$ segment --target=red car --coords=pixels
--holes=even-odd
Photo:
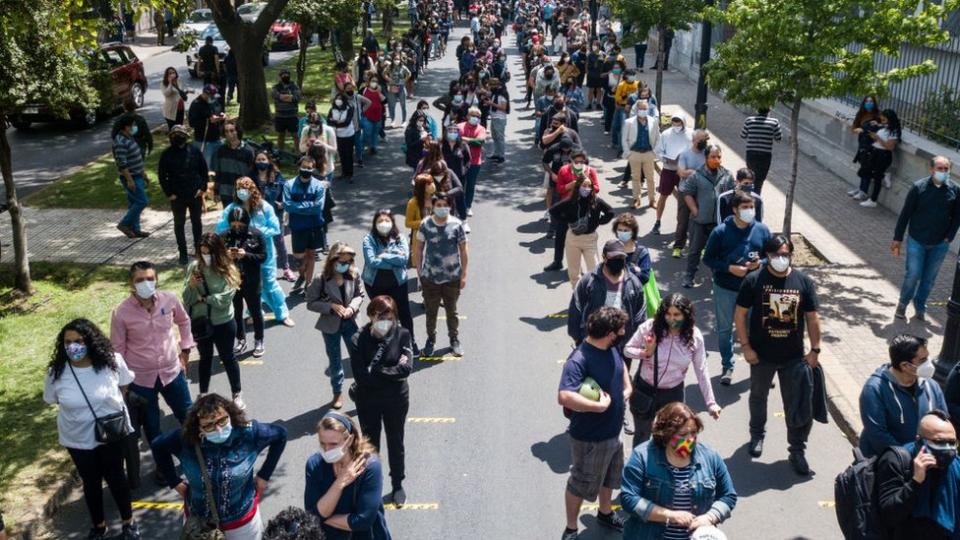
[[[109,114],[121,108],[123,103],[129,99],[139,108],[143,105],[147,82],[143,64],[129,46],[119,43],[108,43],[101,46],[90,62],[92,68],[103,66],[109,71],[112,101],[102,102],[96,110],[86,110],[80,107],[71,108],[66,118],[56,114],[45,104],[40,101],[28,103],[10,116],[11,122],[16,129],[25,129],[35,122],[45,122],[69,120],[84,128],[92,127],[100,114]]]
[[[273,25],[271,29],[273,36],[273,41],[272,50],[293,49],[298,49],[300,44],[300,31],[301,29],[300,24],[292,21],[278,20]]]

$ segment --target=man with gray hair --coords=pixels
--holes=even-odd
[[[898,256],[904,251],[903,240],[907,231],[906,250],[906,273],[902,283],[899,301],[894,316],[898,319],[906,319],[906,307],[913,300],[916,320],[925,321],[926,302],[949,246],[960,227],[960,186],[950,180],[951,163],[945,156],[934,156],[929,163],[929,176],[916,181],[909,190],[898,219],[890,249],[893,256]]]

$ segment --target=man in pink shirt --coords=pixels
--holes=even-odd
[[[468,217],[472,215],[472,203],[474,198],[477,181],[483,161],[483,147],[487,138],[487,131],[480,123],[482,114],[479,108],[471,107],[468,112],[467,122],[460,123],[458,127],[463,141],[468,145],[470,156],[470,163],[464,179],[464,198]],[[470,232],[465,219],[464,228],[466,232]]]
[[[148,442],[160,434],[160,415],[158,395],[162,395],[178,420],[182,423],[192,403],[185,371],[190,349],[194,346],[189,316],[176,294],[156,290],[157,273],[152,263],[140,260],[131,266],[129,274],[131,295],[115,308],[111,320],[111,342],[116,352],[121,354],[135,377],[129,389],[144,401],[142,421]],[[179,331],[179,338],[174,331],[175,326]]]

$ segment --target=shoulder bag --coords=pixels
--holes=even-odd
[[[659,363],[658,359],[659,343],[658,341],[654,354],[654,366],[653,381],[654,383],[652,387],[643,380],[641,375],[642,369],[642,359],[633,381],[633,392],[630,398],[630,408],[631,412],[643,418],[651,418],[655,412],[655,399],[659,382]]]
[[[225,533],[219,529],[220,521],[212,491],[212,487],[209,475],[199,443],[194,447],[202,476],[207,505],[210,511],[210,517],[204,517],[193,514],[188,517],[181,531],[180,540],[225,540]]]
[[[204,301],[206,308],[206,313],[205,317],[193,317],[193,308],[196,304],[191,305],[191,332],[195,342],[212,338],[214,331],[213,324],[211,318],[211,309],[210,304]],[[209,291],[205,279],[201,276],[201,283],[204,293],[204,297],[209,296]]]
[[[127,418],[126,407],[122,405],[122,410],[118,412],[99,417],[96,414],[69,360],[67,364],[79,388],[84,399],[94,417],[95,441],[106,444],[118,442],[126,438],[132,431]]]

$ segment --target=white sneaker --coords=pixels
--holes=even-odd
[[[236,406],[241,410],[245,410],[246,406],[243,400],[242,399],[241,393],[237,392],[239,393],[234,394],[233,397],[233,401]]]
[[[469,234],[471,233],[471,229],[468,223],[464,221],[463,226],[464,232],[465,234]]]
[[[473,214],[472,209],[468,209],[467,212],[467,216],[469,217],[473,217]],[[549,215],[549,212],[548,213]]]
[[[890,189],[892,185],[891,178],[889,174],[885,174],[883,178],[882,184],[884,188],[889,189]]]
[[[858,187],[847,192],[847,195],[851,197],[857,196],[856,195],[861,192],[860,191]]]
[[[858,193],[853,196],[853,199],[856,200],[861,201],[867,199],[867,194],[863,192],[858,190]]]
[[[875,208],[878,206],[877,203],[871,200],[868,199],[863,201],[860,204],[861,207],[870,208]]]

